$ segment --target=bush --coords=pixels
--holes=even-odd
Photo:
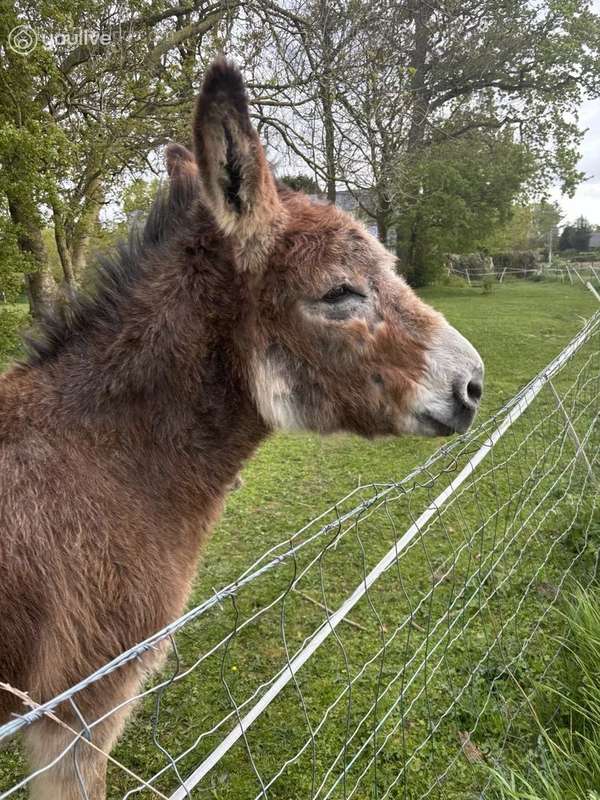
[[[471,279],[478,279],[494,272],[494,266],[491,258],[481,253],[472,253],[470,254],[449,254],[447,257],[447,264],[449,271],[462,275]]]
[[[23,327],[27,322],[29,318],[26,306],[12,306],[0,307],[0,369],[3,369],[11,359],[17,355],[21,347],[21,338],[20,333]]]
[[[590,252],[588,253],[580,253],[569,258],[569,261],[575,263],[584,263],[591,262],[600,261],[600,252]]]
[[[459,288],[463,288],[468,287],[468,283],[466,279],[458,275],[450,273],[446,273],[442,275],[439,281],[440,284],[447,287]]]
[[[501,274],[506,270],[512,277],[528,277],[531,272],[539,269],[539,252],[532,250],[526,251],[516,251],[495,253],[492,257],[494,267],[496,274]]]
[[[482,283],[482,288],[483,294],[490,294],[492,293],[497,280],[494,273],[487,273],[483,276]]]

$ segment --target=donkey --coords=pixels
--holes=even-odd
[[[342,211],[276,184],[251,121],[241,73],[221,59],[208,70],[191,125],[195,155],[175,144],[167,148],[169,190],[159,196],[142,231],[101,267],[93,298],[75,302],[68,320],[54,316],[44,321],[25,358],[0,379],[0,641],[0,680],[26,691],[39,703],[49,699],[178,616],[184,608],[199,553],[244,462],[273,430],[304,430],[327,434],[344,431],[367,437],[408,434],[435,436],[468,430],[482,395],[483,363],[475,349],[442,316],[420,300],[394,271],[394,258],[360,223]],[[72,756],[63,758],[30,781],[33,800],[76,800],[83,782],[89,800],[103,800],[106,789],[106,758],[83,744],[79,749],[79,775]],[[160,656],[152,653],[84,690],[76,700],[83,719],[94,720],[136,693],[149,670],[156,669]],[[23,737],[33,771],[53,763],[73,736],[49,718],[26,727]],[[126,720],[128,706],[93,728],[95,744],[106,754],[112,748]],[[0,691],[0,724],[22,707],[12,694]],[[68,703],[55,711],[71,727],[81,730],[82,721]]]

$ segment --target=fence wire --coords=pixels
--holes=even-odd
[[[266,551],[233,583],[212,595],[178,620],[51,701],[29,710],[0,728],[0,745],[6,740],[9,749],[0,755],[0,799],[24,797],[30,779],[12,735],[46,717],[58,725],[67,702],[78,720],[58,757],[35,774],[39,775],[62,759],[74,759],[83,799],[87,797],[83,778],[86,754],[101,723],[134,702],[139,710],[109,762],[108,797],[218,798],[407,799],[492,796],[489,766],[502,766],[512,754],[527,753],[535,739],[532,711],[537,682],[558,668],[561,648],[552,644],[557,606],[574,581],[587,586],[596,579],[600,549],[600,518],[597,507],[600,476],[600,312],[564,351],[494,416],[471,433],[448,444],[402,481],[361,486],[316,518]],[[92,686],[95,691],[146,652],[167,649],[167,667],[135,696],[95,719],[84,718],[77,700]]]
[[[587,289],[600,286],[600,264],[593,263],[563,262],[561,266],[556,267],[546,263],[541,263],[536,267],[504,267],[492,265],[491,270],[484,266],[476,267],[461,266],[457,268],[449,266],[446,273],[450,276],[454,276],[464,279],[470,284],[497,280],[501,283],[505,280],[515,279],[542,280],[550,279],[566,283],[581,285]]]

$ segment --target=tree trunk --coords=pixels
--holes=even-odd
[[[425,136],[427,118],[430,108],[431,96],[427,84],[427,59],[430,47],[430,33],[428,26],[434,7],[419,0],[415,0],[412,13],[415,29],[414,51],[411,59],[412,77],[411,84],[413,101],[410,127],[408,136],[407,151],[410,160],[416,161],[419,157]],[[421,215],[417,212],[412,226],[410,239],[407,249],[406,275],[411,285],[418,287],[426,285],[428,278],[424,247],[420,229],[422,224]],[[419,187],[415,187],[417,194]]]
[[[96,175],[87,185],[84,208],[72,231],[69,246],[73,270],[76,282],[81,281],[83,271],[86,265],[88,245],[93,228],[98,219],[99,212],[102,205],[102,193],[100,176]]]
[[[71,248],[73,270],[77,281],[80,281],[87,261],[87,251],[90,238],[89,232],[79,235],[74,241]]]
[[[378,230],[378,240],[387,246],[390,227],[392,205],[391,204],[384,187],[380,187],[376,194],[376,208],[374,214]]]
[[[405,249],[403,245],[403,233],[402,229],[400,225],[396,225],[395,229],[396,233],[396,237],[395,246],[396,256],[400,263],[401,268],[400,271],[403,272],[405,268],[404,260],[405,260],[406,253]]]
[[[419,288],[427,285],[431,278],[428,268],[427,255],[423,237],[423,222],[421,214],[417,211],[411,227],[410,240],[408,244],[407,251],[406,278],[409,284],[415,288]]]
[[[377,224],[378,234],[378,238],[381,243],[385,245],[387,244],[388,232],[389,228],[386,216],[385,214],[378,214],[376,218]]]
[[[326,174],[326,190],[328,200],[335,204],[337,194],[336,185],[335,132],[333,117],[333,105],[328,87],[322,87],[321,99],[323,114],[323,121],[325,140]]]
[[[429,31],[427,25],[433,13],[433,7],[419,0],[415,0],[413,15],[415,30],[414,48],[410,65],[412,71],[411,92],[413,99],[411,122],[408,138],[408,151],[412,152],[421,146],[425,134],[427,117],[431,100],[429,91],[426,84],[427,66],[427,57],[429,49]]]
[[[319,81],[319,93],[322,109],[322,119],[325,141],[326,192],[328,200],[335,204],[336,198],[336,179],[337,175],[335,149],[335,130],[333,108],[334,91],[335,83],[332,75],[333,63],[331,23],[331,11],[326,0],[319,0],[319,15],[320,31],[322,38],[322,55],[323,59],[321,77]]]
[[[15,194],[7,192],[8,204],[12,222],[17,226],[17,241],[22,252],[29,256],[36,268],[26,275],[26,281],[30,310],[33,317],[38,317],[52,305],[56,295],[56,285],[49,271],[47,252],[43,240],[41,229],[36,221],[35,216]]]
[[[26,274],[26,287],[31,317],[38,318],[44,315],[54,304],[56,297],[56,284],[46,268],[41,268],[36,271]]]
[[[63,273],[64,281],[70,292],[75,288],[75,278],[71,254],[68,246],[62,213],[54,207],[53,212],[53,216],[55,239]]]

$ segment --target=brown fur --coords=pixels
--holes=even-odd
[[[141,238],[122,251],[117,262],[102,267],[96,297],[73,307],[70,320],[50,319],[26,363],[15,366],[0,381],[0,564],[0,679],[30,693],[36,701],[46,701],[178,616],[184,607],[200,550],[243,463],[277,422],[268,416],[289,413],[301,427],[325,432],[347,430],[369,436],[401,432],[397,418],[410,406],[425,369],[427,345],[444,320],[420,301],[389,268],[390,256],[355,221],[331,206],[313,204],[304,196],[276,187],[249,119],[241,77],[232,67],[220,61],[208,75],[198,107],[194,132],[197,165],[185,149],[173,144],[166,153],[171,187],[153,211]],[[133,694],[158,657],[123,667],[76,698],[82,714],[90,721]],[[31,727],[25,735],[33,768],[47,764],[65,744],[65,733],[46,720]],[[43,800],[79,797],[71,758],[36,780],[32,796]],[[321,298],[335,285],[350,282],[370,295],[364,310],[346,316]],[[104,798],[105,764],[88,750],[79,751],[90,800]],[[98,744],[110,749],[124,722],[125,712],[96,732]],[[0,724],[20,708],[11,695],[0,692]],[[69,706],[57,710],[71,725],[79,725]]]

